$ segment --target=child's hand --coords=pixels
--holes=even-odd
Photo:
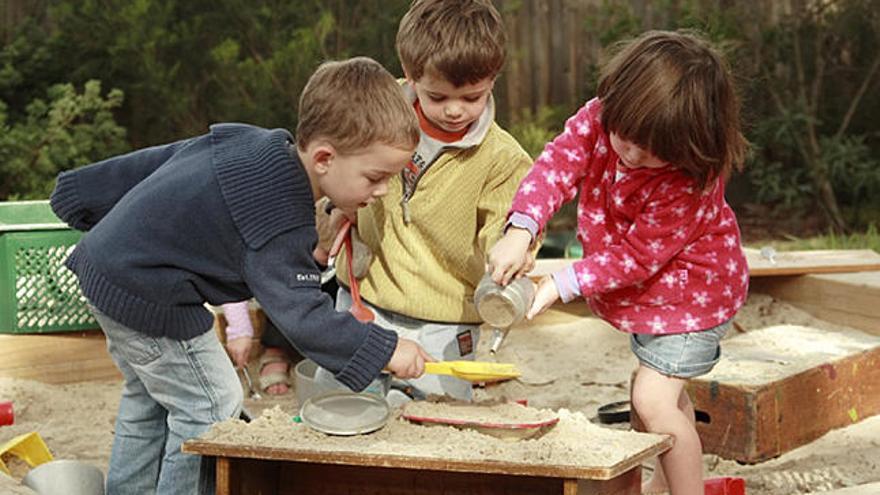
[[[330,256],[336,254],[331,252],[334,241],[341,226],[346,219],[342,211],[338,208],[334,208],[328,213],[325,212],[324,202],[320,201],[316,204],[316,226],[319,236],[319,241],[313,252],[314,259],[322,265],[327,266]]]
[[[548,276],[542,278],[537,287],[532,305],[525,317],[529,320],[542,313],[558,300],[560,296],[555,283],[552,277]]]
[[[395,377],[404,379],[411,378],[416,378],[420,376],[424,373],[424,363],[435,361],[424,350],[420,345],[411,340],[403,338],[399,338],[396,348],[386,367]]]
[[[229,353],[232,360],[236,367],[245,367],[248,363],[250,352],[252,345],[252,340],[250,336],[246,336],[226,341],[226,348]]]
[[[534,258],[529,251],[532,240],[531,234],[528,230],[515,227],[510,227],[507,232],[492,248],[489,252],[486,271],[491,272],[493,281],[504,286],[514,279],[524,275],[534,267]]]

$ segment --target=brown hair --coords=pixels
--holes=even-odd
[[[396,40],[396,45],[401,64],[410,78],[418,81],[427,70],[438,74],[457,87],[467,84],[474,84],[485,78],[494,78],[501,71],[506,55],[506,37],[501,16],[489,0],[415,0],[400,22]]]
[[[602,103],[602,123],[608,133],[612,132],[680,168],[696,180],[701,188],[706,188],[718,177],[727,178],[732,170],[741,168],[748,144],[740,131],[740,105],[729,67],[724,60],[703,38],[692,32],[648,31],[635,39],[618,44],[616,53],[606,64],[600,74],[598,96]]]
[[[299,99],[299,115],[296,133],[297,146],[304,148],[316,138],[325,138],[342,154],[365,148],[377,142],[400,149],[416,149],[420,136],[417,118],[412,106],[406,99],[400,85],[390,73],[377,62],[367,57],[356,57],[349,60],[325,62],[311,76]]]

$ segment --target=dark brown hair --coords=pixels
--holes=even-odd
[[[701,188],[706,188],[718,177],[727,178],[732,170],[741,168],[748,145],[740,130],[740,105],[729,67],[723,58],[700,36],[692,32],[649,31],[636,38],[616,46],[616,52],[601,71],[598,92],[602,105],[602,123],[608,133],[614,133],[684,171],[696,180]]]
[[[348,153],[379,143],[402,149],[416,149],[420,136],[416,114],[404,95],[401,86],[389,72],[377,62],[367,57],[356,57],[349,60],[325,62],[311,76],[299,99],[299,115],[296,134],[297,144],[301,149],[317,138],[324,138],[341,153]]]
[[[501,71],[506,55],[506,37],[501,16],[489,0],[415,0],[400,22],[396,40],[397,51],[403,68],[412,79],[419,80],[426,71],[434,72],[457,87],[467,84],[474,84],[486,78],[494,78]]]

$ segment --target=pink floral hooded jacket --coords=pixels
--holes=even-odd
[[[601,124],[601,102],[593,98],[565,123],[565,131],[548,144],[520,185],[509,214],[524,215],[533,220],[540,231],[560,206],[580,193],[577,212],[578,238],[584,247],[584,257],[553,278],[571,278],[595,313],[623,331],[633,333],[670,334],[708,329],[730,320],[746,299],[749,278],[747,263],[740,244],[740,234],[734,213],[724,199],[724,182],[720,179],[704,190],[699,190],[694,180],[675,167],[626,169],[618,166],[618,159]]]

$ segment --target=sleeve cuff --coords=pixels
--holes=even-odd
[[[70,172],[63,172],[58,175],[55,187],[50,197],[50,206],[57,217],[75,229],[82,231],[86,231],[90,229],[92,225],[85,221],[86,213],[80,200],[76,184],[76,179],[74,174]]]
[[[363,344],[340,372],[334,377],[353,391],[358,392],[366,388],[381,372],[385,368],[392,356],[397,346],[398,336],[395,332],[370,324],[370,330]]]
[[[515,227],[524,229],[530,232],[532,239],[532,243],[537,238],[537,234],[539,230],[539,226],[537,222],[529,216],[519,212],[515,212],[510,215],[504,229],[505,233],[509,227]]]
[[[563,269],[551,275],[553,279],[561,299],[565,304],[581,296],[580,288],[577,282],[577,277],[572,264]]]

